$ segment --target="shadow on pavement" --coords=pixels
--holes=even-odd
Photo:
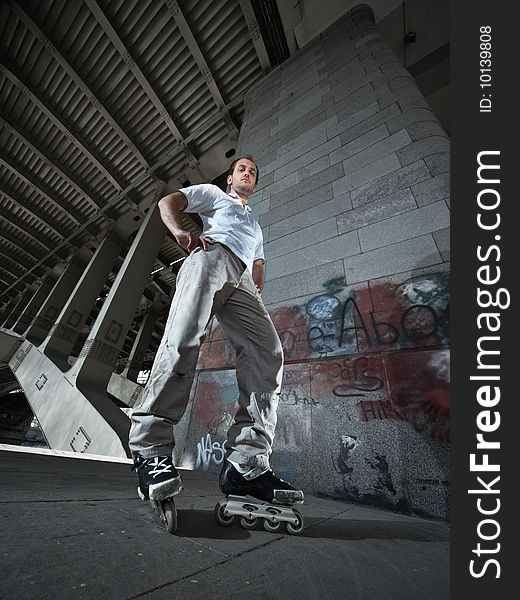
[[[305,529],[299,537],[316,538],[325,538],[339,540],[370,540],[381,539],[390,540],[394,539],[424,542],[444,542],[449,540],[448,528],[440,531],[438,523],[419,522],[415,524],[408,519],[402,522],[394,520],[389,521],[368,519],[364,520],[343,518],[339,519],[335,518],[323,519],[310,517],[305,519]],[[237,520],[229,527],[221,527],[214,522],[213,511],[178,509],[179,526],[176,535],[181,537],[219,539],[245,539],[251,537],[251,532],[242,528]],[[271,535],[288,535],[283,529],[279,532]],[[260,523],[255,530],[264,531]]]

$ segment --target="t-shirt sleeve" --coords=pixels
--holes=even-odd
[[[187,206],[184,212],[203,213],[214,209],[214,204],[217,197],[217,187],[211,184],[197,184],[188,187],[179,189],[180,192],[183,193],[187,200]]]
[[[260,227],[257,222],[256,226],[257,232],[257,243],[255,248],[254,261],[262,259],[265,263],[265,259],[263,245],[263,236],[262,231]]]

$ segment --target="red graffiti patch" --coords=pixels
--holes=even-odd
[[[385,359],[387,370],[392,404],[395,411],[402,419],[407,421],[414,429],[436,441],[447,443],[449,439],[450,395],[449,384],[449,350],[426,350],[421,352],[389,354]]]

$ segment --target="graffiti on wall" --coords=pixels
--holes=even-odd
[[[221,465],[224,459],[225,452],[223,446],[220,442],[212,440],[210,432],[205,437],[204,435],[197,444],[197,456],[195,468],[206,472],[209,470],[210,464]]]
[[[392,354],[385,358],[387,368],[389,387],[391,391],[391,403],[402,419],[406,421],[419,433],[428,437],[434,441],[448,443],[449,439],[450,396],[449,383],[449,349],[440,349],[435,351],[429,350],[421,352],[400,353]]]
[[[293,307],[292,314],[298,309],[305,315],[307,348],[304,356],[296,343],[288,348],[287,359],[321,357],[427,346],[447,343],[449,336],[449,294],[447,274],[442,273],[412,278],[399,285],[384,283],[352,290],[348,288],[342,278],[334,279],[323,285],[328,291],[311,299],[302,307]],[[273,315],[273,322],[282,333],[292,329],[296,320],[294,316],[287,322],[287,310],[276,310]]]
[[[341,277],[324,283],[324,290],[301,305],[278,307],[270,313],[284,348],[285,365],[278,409],[278,420],[271,464],[282,477],[292,480],[306,469],[305,464],[322,464],[324,478],[328,478],[328,493],[350,499],[405,509],[410,509],[410,489],[403,488],[403,481],[415,482],[422,478],[446,481],[448,470],[443,466],[434,474],[415,472],[395,473],[397,466],[404,468],[395,455],[400,447],[381,441],[381,432],[398,432],[403,440],[420,438],[420,444],[411,441],[411,448],[421,448],[416,452],[435,452],[449,443],[449,289],[447,273],[430,273],[399,281],[377,282],[350,288]],[[196,458],[196,468],[206,470],[220,466],[224,456],[223,441],[237,409],[238,390],[234,372],[234,352],[215,321],[203,345],[198,368],[198,379],[193,407],[193,421],[196,426],[191,448]],[[321,456],[321,448],[328,448],[330,476]],[[415,468],[409,463],[405,470]],[[443,459],[432,464],[444,464]]]
[[[353,468],[349,463],[351,455],[359,445],[360,441],[355,435],[343,434],[340,438],[340,443],[339,452],[334,462],[334,466],[337,472],[341,473],[343,475],[349,475],[353,472]]]
[[[236,379],[233,372],[217,372],[213,373],[200,373],[197,382],[193,406],[193,417],[196,423],[204,430],[214,435],[223,436],[233,421],[235,413],[238,408]]]
[[[324,283],[325,292],[308,300],[305,304],[277,308],[270,313],[283,345],[286,364],[308,359],[376,352],[449,344],[449,319],[450,299],[448,274],[442,272],[416,276],[399,283],[388,282],[351,288],[345,282],[344,278],[336,278]],[[206,343],[202,347],[198,367],[202,370],[212,368],[230,368],[234,366],[234,351],[231,345],[225,338],[217,322],[213,321]]]
[[[364,500],[368,499],[379,504],[394,504],[397,491],[394,486],[386,454],[364,448],[360,437],[352,434],[341,434],[338,447],[332,457],[334,470],[341,475],[342,487],[336,489],[337,493],[343,497],[356,500]]]

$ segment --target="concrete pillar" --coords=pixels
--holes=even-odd
[[[23,292],[17,303],[12,310],[10,314],[5,321],[3,325],[4,328],[8,329],[12,328],[26,307],[31,298],[35,293],[36,289],[34,286],[30,286]]]
[[[98,394],[105,396],[108,383],[113,372],[124,341],[161,245],[166,230],[161,220],[157,203],[149,211],[131,246],[81,352],[71,372],[71,377],[75,379],[76,385],[90,399],[95,399]]]
[[[154,327],[159,313],[155,307],[151,305],[146,313],[143,317],[140,327],[129,356],[127,365],[120,375],[132,381],[137,382],[137,378],[142,366],[147,349],[153,334]]]
[[[55,275],[54,273],[48,273],[43,279],[36,292],[29,302],[24,310],[12,328],[14,332],[21,334],[25,332],[32,322],[37,314],[41,306],[51,291],[56,282]]]
[[[246,96],[244,117],[236,156],[252,153],[259,167],[258,191],[250,198],[250,206],[264,233],[266,260],[266,285],[262,295],[284,346],[285,367],[271,464],[277,474],[313,492],[445,518],[448,506],[449,456],[448,312],[449,300],[449,139],[413,79],[377,29],[370,9],[363,5],[349,12],[258,83]],[[204,468],[199,449],[208,438],[213,449],[223,443],[231,406],[224,399],[232,396],[232,350],[216,327],[202,347],[193,391],[193,412],[185,415],[177,436],[181,467]]]
[[[36,345],[40,345],[46,338],[71,295],[85,269],[86,263],[77,256],[71,260],[58,280],[47,298],[42,304],[40,309],[34,321],[27,330],[25,337]]]
[[[96,299],[120,252],[125,240],[114,228],[102,241],[72,293],[71,297],[61,312],[49,335],[44,343],[44,353],[63,371],[69,369],[68,358],[81,331],[95,303]]]
[[[135,275],[128,266],[129,256],[118,275],[106,305],[94,325],[93,338],[84,348],[84,355],[79,358],[73,369],[65,369],[67,358],[103,283],[110,272],[124,242],[143,221],[142,214],[129,210],[115,225],[113,230],[99,246],[58,317],[58,323],[69,328],[70,338],[52,338],[57,327],[53,327],[44,344],[36,346],[28,340],[24,341],[9,361],[9,365],[24,390],[51,448],[113,456],[129,456],[128,435],[130,424],[129,417],[111,401],[106,391],[106,369],[112,370],[107,364],[104,345],[95,337],[99,326],[106,324],[103,318],[118,288],[121,293],[118,306],[112,305],[112,312],[108,315],[110,322],[104,331],[107,340],[117,334],[121,344],[149,273],[163,237],[156,229],[152,234],[158,239],[146,263],[136,261],[136,268],[142,275],[135,278],[143,283],[139,290],[118,285],[124,273],[128,281]],[[59,364],[45,353],[48,343]],[[70,277],[77,268],[76,264],[67,270]],[[62,278],[62,286],[71,285]],[[92,358],[86,348],[95,353]],[[136,237],[137,243],[142,236],[138,233]],[[119,352],[117,347],[114,353],[116,359]],[[120,321],[119,312],[125,313]],[[129,255],[136,245],[135,240]]]

